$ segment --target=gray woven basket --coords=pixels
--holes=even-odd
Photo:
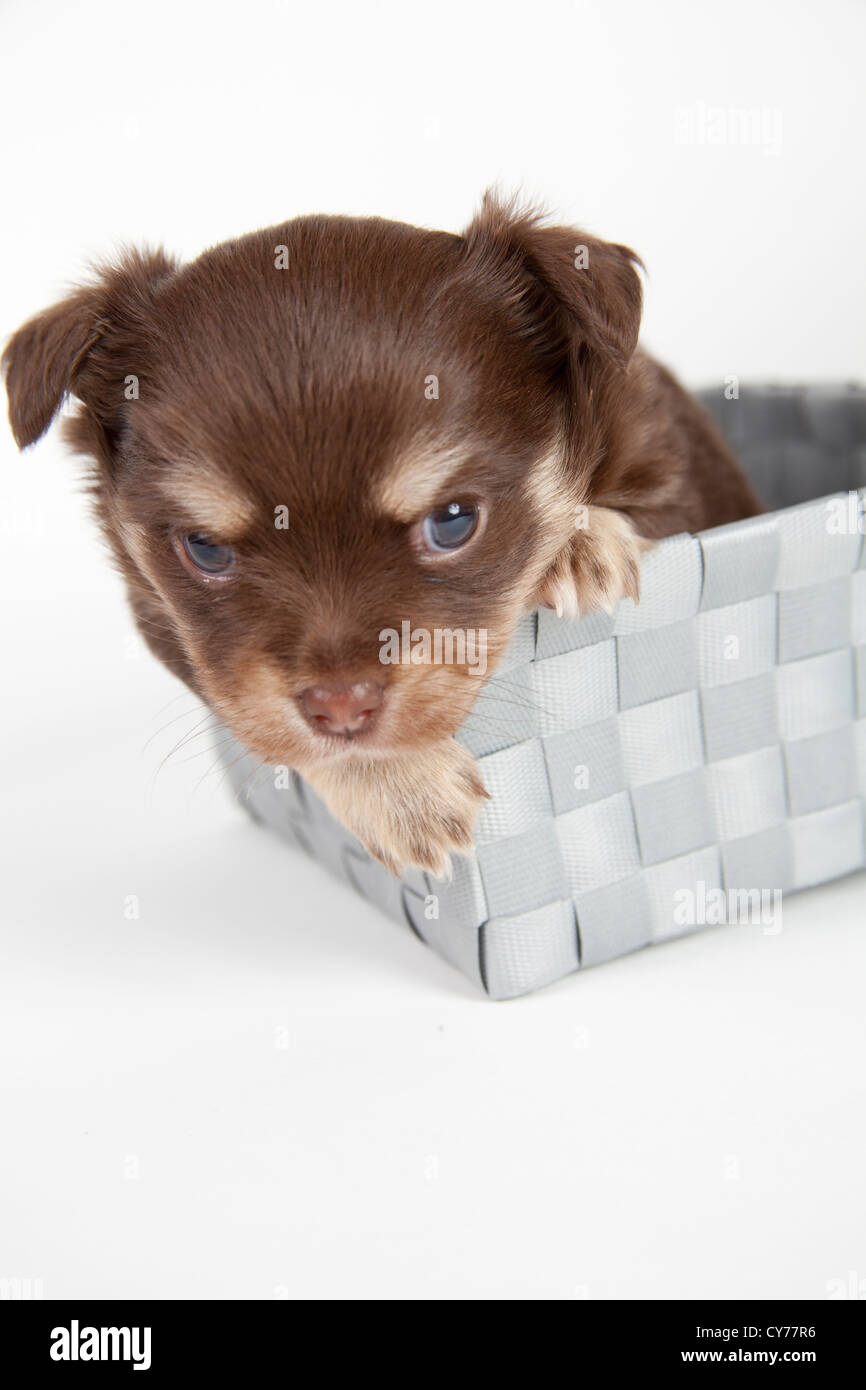
[[[571,623],[543,609],[524,618],[505,662],[490,682],[483,707],[498,718],[472,716],[457,737],[477,756],[490,797],[478,821],[475,854],[455,859],[453,880],[446,885],[414,871],[395,881],[332,816],[299,777],[277,790],[274,774],[234,747],[224,751],[230,778],[254,816],[298,844],[433,947],[496,999],[519,996],[576,970],[735,916],[776,923],[778,896],[866,866],[866,551],[863,538],[866,473],[866,390],[851,388],[743,388],[737,401],[701,394],[771,511],[762,517],[664,541],[644,560],[641,602]]]

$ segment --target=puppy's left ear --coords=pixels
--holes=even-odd
[[[524,344],[539,369],[565,388],[572,411],[592,401],[594,387],[607,391],[622,378],[637,346],[642,306],[642,287],[637,268],[642,262],[629,248],[600,240],[575,228],[547,224],[539,213],[487,193],[480,211],[464,235],[467,267],[475,293],[497,308],[501,323]],[[621,598],[639,599],[641,557],[646,545],[627,516],[602,506],[588,505],[585,529],[572,532],[539,584],[533,600],[571,617],[600,607],[610,610]],[[592,421],[588,411],[578,435],[583,443],[592,442]]]
[[[503,296],[515,327],[536,351],[555,365],[570,357],[590,355],[616,369],[625,369],[637,346],[642,306],[642,286],[636,267],[643,263],[629,248],[600,240],[575,228],[547,225],[541,213],[486,193],[480,211],[463,235],[470,262],[494,294]]]

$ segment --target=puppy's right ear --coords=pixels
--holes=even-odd
[[[148,313],[157,284],[177,268],[162,251],[151,252],[129,251],[117,265],[102,268],[93,284],[78,289],[61,302],[32,318],[12,336],[3,354],[11,430],[20,449],[38,440],[47,430],[68,394],[79,397],[107,432],[123,411],[123,377],[133,369],[134,344],[146,330]]]
[[[96,289],[81,290],[30,320],[13,335],[3,354],[11,430],[20,449],[32,444],[47,430],[68,392],[73,392],[87,354],[98,340],[99,303]]]

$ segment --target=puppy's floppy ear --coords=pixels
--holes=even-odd
[[[157,285],[177,267],[162,251],[127,251],[116,265],[103,267],[92,284],[83,287],[27,322],[11,338],[3,354],[11,430],[20,449],[37,441],[48,428],[68,393],[77,396],[87,407],[108,439],[122,414],[125,375],[135,372],[135,345],[147,331],[149,310]]]
[[[517,328],[552,365],[576,354],[590,353],[615,368],[624,369],[636,348],[641,317],[642,285],[635,267],[643,265],[634,252],[623,246],[605,242],[575,228],[547,225],[539,211],[519,206],[516,200],[504,201],[488,190],[480,211],[463,235],[470,262],[488,279],[491,290],[499,289],[506,296]]]

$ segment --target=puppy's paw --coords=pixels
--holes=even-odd
[[[535,603],[552,608],[559,617],[575,618],[598,608],[610,613],[619,600],[628,597],[639,602],[641,557],[653,544],[639,536],[632,523],[623,513],[602,507],[588,506],[579,510],[579,525],[544,577],[536,593]]]
[[[410,757],[347,766],[325,780],[313,773],[309,778],[337,817],[355,834],[371,854],[397,876],[408,866],[425,870],[440,878],[451,876],[450,855],[471,849],[473,827],[481,801],[487,797],[478,769],[471,755],[452,739]]]
[[[476,765],[470,754],[453,741],[418,755],[412,762],[412,766],[389,778],[387,791],[371,820],[364,816],[354,829],[371,854],[396,875],[408,867],[421,868],[440,878],[451,877],[451,853],[471,850],[473,827],[481,801],[487,796]]]

